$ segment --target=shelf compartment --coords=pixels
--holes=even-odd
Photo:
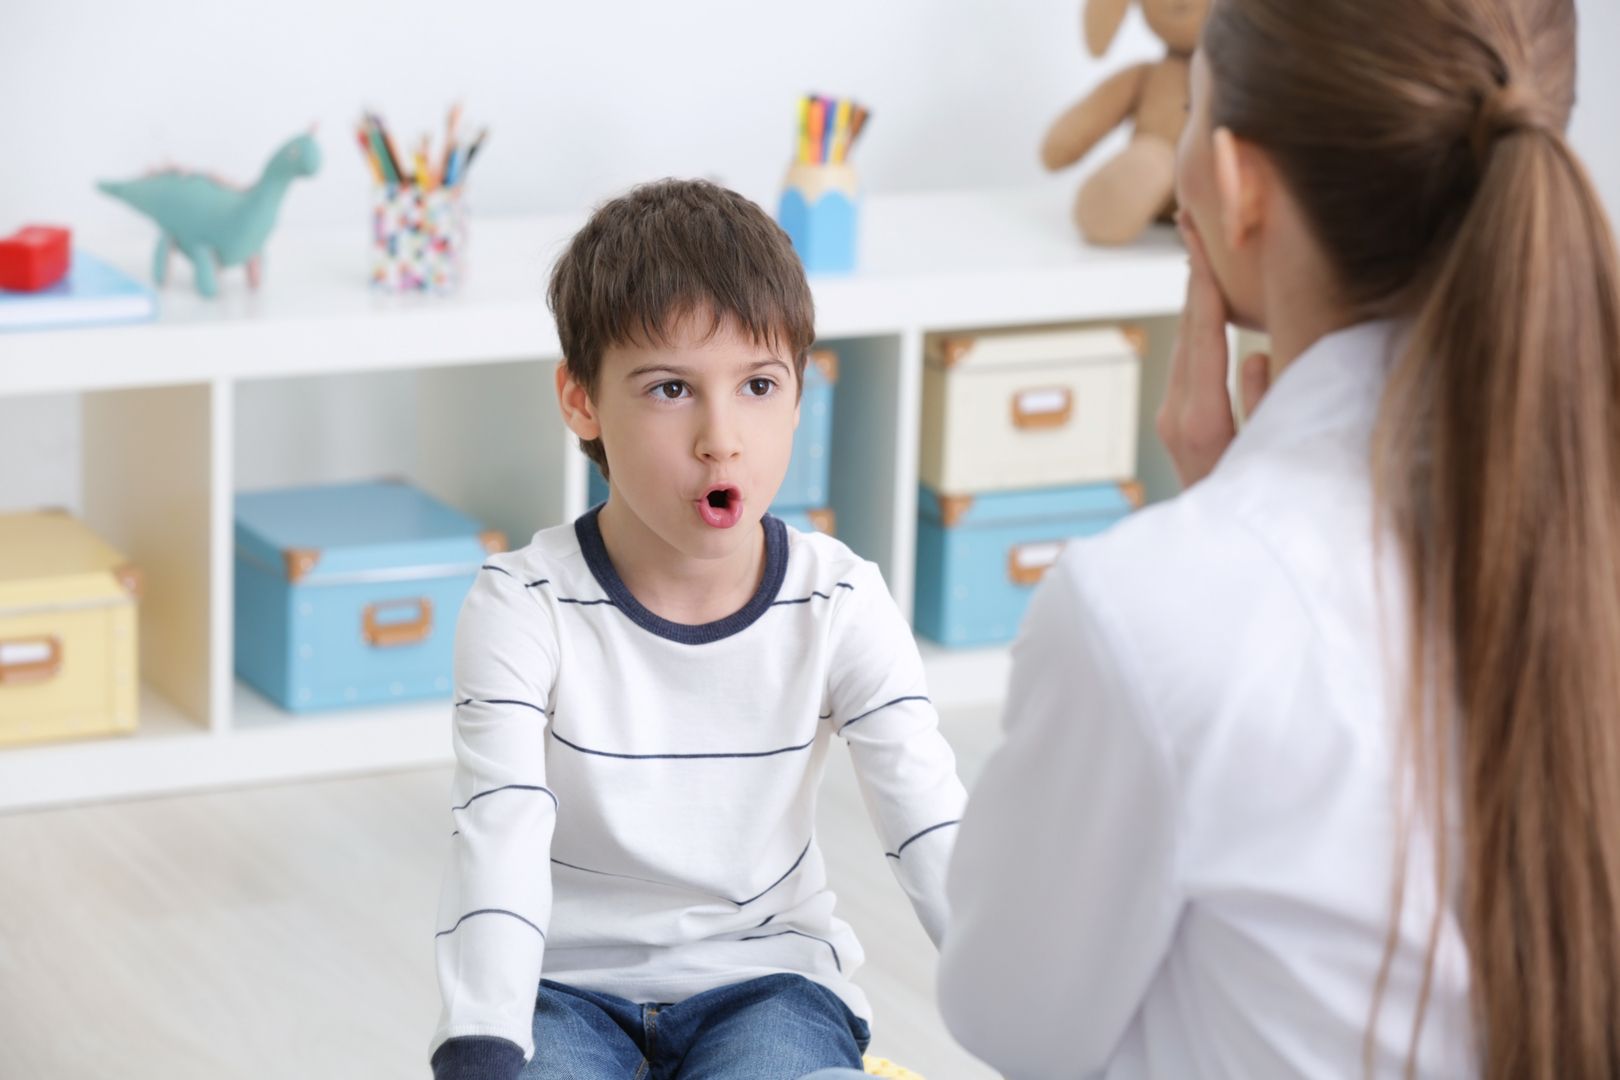
[[[839,373],[830,452],[829,490],[838,538],[860,555],[877,563],[902,611],[910,612],[916,497],[914,486],[899,479],[916,475],[917,411],[920,382],[920,335],[891,335],[822,341],[818,346],[838,352]]]
[[[511,545],[522,546],[537,529],[566,520],[576,451],[556,407],[551,380],[555,362],[536,360],[460,367],[244,381],[236,386],[233,468],[235,490],[244,491],[400,477],[506,535]]]

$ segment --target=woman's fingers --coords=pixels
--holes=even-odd
[[[1266,353],[1258,352],[1248,356],[1243,362],[1240,374],[1240,398],[1242,405],[1242,414],[1245,420],[1252,417],[1263,396],[1270,389],[1271,369],[1271,359]]]
[[[1185,327],[1178,327],[1172,350],[1170,371],[1163,406],[1164,410],[1173,411],[1179,409],[1180,403],[1186,398],[1187,368],[1187,336],[1183,331]],[[1193,274],[1189,273],[1186,296],[1184,302],[1184,311],[1191,307],[1193,300],[1194,281]],[[1184,210],[1177,219],[1179,229]]]
[[[1197,407],[1217,412],[1224,408],[1229,419],[1230,401],[1227,389],[1228,355],[1226,330],[1228,321],[1225,304],[1198,233],[1190,218],[1184,216],[1180,231],[1186,239],[1190,260],[1188,303],[1183,315],[1188,347],[1188,388]]]
[[[1189,251],[1189,274],[1186,304],[1178,330],[1166,394],[1157,419],[1157,428],[1184,485],[1193,484],[1211,471],[1235,433],[1227,382],[1228,351],[1226,334],[1227,314],[1225,304],[1196,230],[1189,216],[1184,211],[1177,220]]]

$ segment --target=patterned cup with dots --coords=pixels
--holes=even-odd
[[[460,187],[427,189],[416,186],[376,186],[373,193],[371,283],[374,289],[389,292],[428,292],[442,294],[456,291],[462,280],[467,242],[467,212]]]

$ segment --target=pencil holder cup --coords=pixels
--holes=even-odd
[[[374,187],[372,238],[371,283],[374,289],[389,292],[417,292],[450,293],[461,284],[467,243],[466,207],[459,187],[426,190],[414,185],[392,186]]]
[[[778,221],[791,240],[808,273],[848,272],[854,268],[860,195],[857,172],[847,164],[795,163],[787,172],[778,212]]]

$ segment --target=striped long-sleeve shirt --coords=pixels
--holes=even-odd
[[[443,1011],[431,1044],[441,1068],[463,1055],[505,1060],[512,1075],[533,1052],[531,1027],[538,980],[545,978],[638,1001],[674,1002],[716,987],[776,972],[798,973],[833,989],[858,1016],[871,1015],[864,996],[849,980],[863,956],[853,931],[837,918],[814,828],[817,789],[833,737],[846,743],[887,860],[936,945],[945,926],[944,873],[965,794],[928,698],[915,641],[874,566],[831,537],[800,533],[766,517],[766,568],[753,599],[732,616],[699,627],[665,621],[636,602],[611,566],[592,511],[572,525],[540,531],[526,549],[490,558],[464,604],[457,631],[450,845],[436,945]]]

